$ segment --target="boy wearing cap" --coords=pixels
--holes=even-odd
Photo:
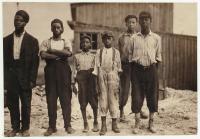
[[[29,130],[30,126],[31,101],[32,95],[32,88],[35,87],[39,63],[39,59],[38,54],[39,51],[38,40],[26,32],[24,29],[26,25],[29,21],[29,16],[27,12],[23,10],[18,10],[15,15],[14,20],[15,31],[11,34],[7,36],[3,39],[4,71],[4,87],[7,91],[7,98],[8,108],[10,112],[11,123],[12,127],[12,131],[8,132],[7,136],[11,137],[16,135],[20,130],[21,136],[30,136]],[[21,119],[22,121],[20,126],[20,118],[19,97],[21,101]]]
[[[53,34],[53,37],[42,42],[40,54],[42,59],[46,60],[46,67],[44,68],[45,76],[45,86],[47,103],[48,111],[49,123],[49,127],[45,133],[44,132],[44,136],[49,136],[53,133],[57,131],[56,127],[57,109],[57,99],[59,98],[63,116],[64,122],[64,127],[66,132],[70,134],[74,132],[74,130],[71,126],[71,99],[72,95],[71,84],[71,70],[67,60],[69,58],[68,57],[72,56],[72,52],[70,50],[69,46],[66,42],[61,36],[64,30],[63,24],[61,20],[59,19],[54,19],[51,23],[51,30]]]
[[[141,27],[141,31],[136,34],[133,39],[133,44],[130,50],[131,73],[131,79],[133,88],[132,91],[134,92],[132,96],[132,112],[135,113],[135,126],[133,130],[134,135],[135,134],[139,132],[140,120],[140,116],[139,114],[141,110],[143,103],[144,98],[146,97],[147,105],[147,106],[149,110],[149,130],[153,133],[157,132],[156,131],[154,127],[154,113],[157,112],[158,108],[158,90],[159,86],[158,77],[158,66],[161,61],[162,61],[161,54],[161,37],[155,33],[151,32],[150,26],[152,21],[151,14],[148,12],[143,11],[139,15],[139,23]]]
[[[95,55],[90,52],[89,49],[90,49],[92,44],[91,41],[91,37],[85,34],[81,38],[81,47],[82,51],[74,56],[74,66],[77,72],[78,73],[74,74],[74,77],[78,83],[78,88],[79,92],[78,97],[80,105],[80,107],[84,123],[84,127],[83,132],[85,133],[89,131],[89,128],[86,115],[86,108],[88,103],[90,104],[93,110],[94,120],[92,132],[97,132],[99,131],[97,118],[98,108],[98,97],[96,89],[96,78],[92,73],[93,69],[94,71]]]
[[[129,15],[125,17],[125,21],[127,29],[127,31],[121,34],[118,41],[118,45],[121,59],[122,69],[123,70],[120,76],[120,83],[119,100],[120,120],[120,122],[127,122],[125,119],[124,111],[124,107],[127,103],[127,101],[129,96],[131,80],[130,77],[130,70],[129,57],[129,53],[128,51],[132,44],[131,38],[132,39],[136,33],[137,20],[138,20],[136,16],[134,15]],[[140,114],[142,119],[143,118],[145,119],[147,118],[147,114],[146,116],[141,110]]]
[[[98,80],[99,94],[99,101],[100,113],[102,122],[101,129],[99,134],[104,136],[107,131],[106,122],[106,118],[108,110],[109,110],[111,118],[112,118],[112,129],[115,133],[119,133],[120,131],[117,125],[117,121],[118,101],[119,81],[119,78],[118,73],[122,71],[121,67],[121,63],[119,51],[113,47],[112,46],[113,38],[113,34],[109,31],[105,31],[102,36],[102,42],[103,40],[104,47],[98,50],[95,59],[95,67],[93,73],[97,76]]]

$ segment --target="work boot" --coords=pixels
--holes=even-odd
[[[94,132],[98,132],[99,130],[98,122],[94,122],[93,124],[93,128],[92,131]]]
[[[117,121],[116,118],[112,118],[112,130],[116,133],[120,133],[120,131],[117,125]]]
[[[148,117],[148,116],[145,112],[141,111],[140,113],[140,117],[143,119],[147,119]]]
[[[120,122],[125,123],[129,122],[125,119],[124,111],[122,110],[124,109],[120,110]]]
[[[154,119],[149,119],[149,127],[148,128],[150,132],[155,133],[156,133],[156,129],[154,127]]]
[[[84,122],[84,128],[82,132],[85,133],[87,133],[89,131],[89,127],[87,122]]]
[[[106,116],[102,116],[101,118],[102,122],[101,129],[99,133],[101,135],[105,135],[107,131],[106,122]]]
[[[72,134],[76,131],[70,126],[67,126],[69,127],[65,128],[65,130],[68,134]]]
[[[138,134],[139,132],[140,122],[140,118],[135,118],[135,127],[134,127],[132,132],[134,133],[132,134]]]
[[[6,134],[7,137],[13,137],[17,135],[17,133],[21,130],[16,130],[14,129],[12,130],[7,133]]]
[[[57,130],[56,128],[48,128],[46,132],[44,132],[44,136],[49,136],[58,131]]]

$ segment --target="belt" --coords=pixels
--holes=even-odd
[[[133,62],[133,65],[138,68],[143,70],[147,70],[154,66],[156,64],[154,63],[148,66],[144,66],[135,62]]]

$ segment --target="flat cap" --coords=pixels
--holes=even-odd
[[[89,39],[91,43],[91,40],[92,42],[91,36],[87,35],[88,34],[84,34],[81,36],[81,40],[83,40],[85,38]]]
[[[29,16],[27,12],[23,10],[20,10],[16,12],[15,16],[18,15],[22,17],[23,17],[24,20],[27,24],[29,21]]]
[[[104,31],[102,34],[102,38],[109,37],[114,37],[113,32],[111,31]]]

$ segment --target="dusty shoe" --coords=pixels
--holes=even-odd
[[[117,125],[117,121],[116,118],[113,118],[112,121],[112,130],[116,133],[120,133],[120,131]]]
[[[30,135],[29,130],[26,130],[22,131],[21,135],[23,136],[21,137],[29,137]]]
[[[12,130],[6,133],[7,138],[8,137],[13,137],[17,135],[17,133],[21,130]]]
[[[140,123],[140,119],[138,118],[137,118],[135,120],[135,125],[132,132],[134,134],[138,134],[139,132]]]
[[[150,132],[155,133],[156,133],[156,129],[154,127],[154,120],[153,119],[149,119],[149,127],[148,128]]]
[[[68,127],[64,130],[69,134],[73,134],[75,131],[72,127]]]
[[[89,131],[89,127],[87,122],[85,123],[84,124],[84,128],[82,132],[85,133],[87,133]]]
[[[58,131],[57,130],[56,128],[52,129],[54,128],[48,128],[46,132],[44,132],[44,136],[49,136]]]
[[[99,130],[99,128],[98,123],[93,123],[93,127],[92,131],[94,132],[98,132]]]
[[[147,119],[148,117],[148,116],[145,112],[141,111],[140,113],[140,117],[143,119]]]

